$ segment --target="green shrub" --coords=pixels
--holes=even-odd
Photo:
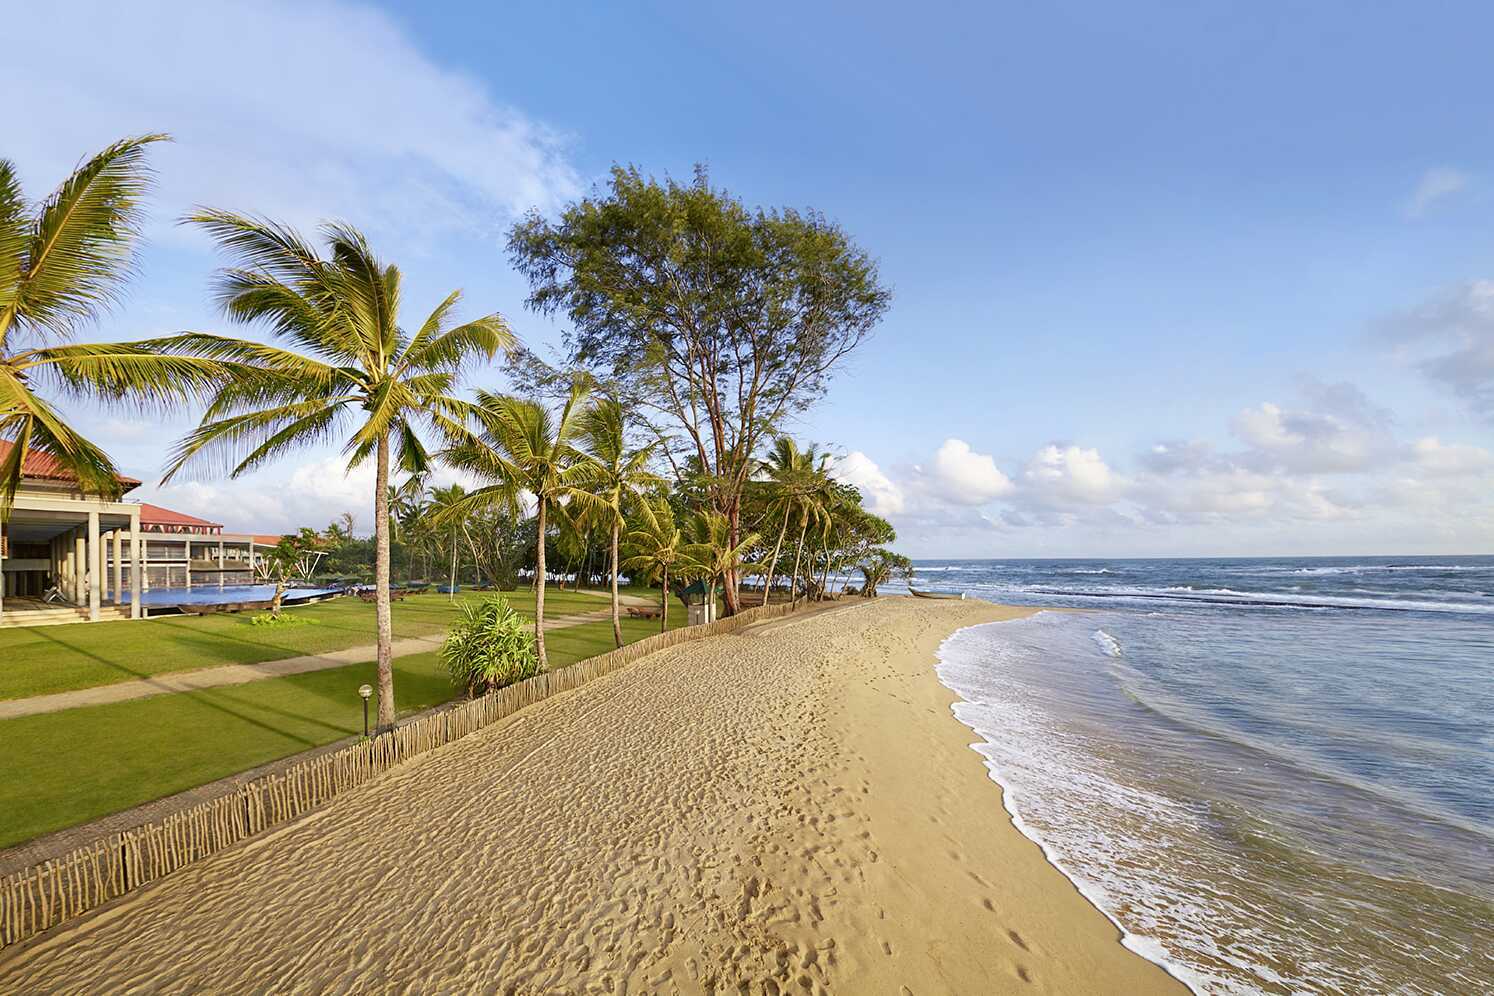
[[[453,625],[441,647],[440,656],[454,684],[465,689],[469,697],[509,685],[537,674],[539,669],[530,623],[499,596],[474,604],[463,604],[461,618]]]
[[[267,612],[257,614],[249,618],[251,624],[257,626],[276,626],[307,625],[314,621],[307,618],[283,612],[279,617]]]

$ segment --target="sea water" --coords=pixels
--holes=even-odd
[[[938,674],[960,696],[955,714],[984,738],[979,746],[1018,826],[1121,929],[1126,943],[1204,993],[1494,993],[1494,557],[1204,560],[920,562],[916,584],[1009,603],[1076,608],[962,630],[942,646]]]

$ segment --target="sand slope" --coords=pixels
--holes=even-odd
[[[211,858],[28,948],[0,954],[0,991],[368,991],[901,993],[1116,992],[1182,991],[1159,970],[1120,947],[1113,930],[1014,829],[932,670],[934,647],[958,626],[1017,612],[980,604],[883,599],[669,650],[431,755],[247,847]]]

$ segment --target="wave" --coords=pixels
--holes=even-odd
[[[1390,573],[1403,572],[1494,573],[1494,565],[1474,564],[1446,565],[1424,564],[1361,564],[1302,567],[1273,566],[1228,568],[1219,568],[1225,572],[1244,575],[1267,576],[1295,575],[1304,576],[1332,576],[1367,573]]]
[[[1198,588],[1183,585],[1158,588],[1124,587],[1103,590],[1036,587],[1021,589],[1032,594],[1079,598],[1153,600],[1229,606],[1324,610],[1366,610],[1444,612],[1471,614],[1494,614],[1494,606],[1473,603],[1387,598],[1358,598],[1328,595],[1301,596],[1294,593],[1247,592],[1226,588]],[[1445,597],[1459,593],[1438,593]]]
[[[1122,650],[1118,641],[1111,634],[1100,628],[1093,633],[1093,638],[1105,654],[1113,658],[1122,658]]]
[[[1218,794],[1233,782],[1193,782],[1201,771],[1280,771],[1281,786],[1333,783],[1332,804],[1402,813],[1391,825],[1400,834],[1434,821],[1468,830],[1384,785],[1366,784],[1352,774],[1311,764],[1286,744],[1263,742],[1243,730],[1219,730],[1170,696],[1122,656],[1126,652],[1148,659],[1149,642],[1125,648],[1091,616],[1041,612],[1019,621],[971,627],[949,637],[939,648],[938,676],[958,697],[953,714],[983,739],[977,746],[1016,829],[1037,844],[1049,862],[1119,929],[1125,946],[1156,963],[1197,992],[1322,991],[1424,991],[1410,977],[1439,991],[1438,981],[1466,979],[1478,971],[1477,934],[1452,925],[1481,922],[1488,907],[1395,865],[1360,865],[1331,846],[1340,835],[1301,837],[1301,825],[1253,795]],[[1169,723],[1143,719],[1141,727],[1111,728],[1106,718],[1127,715],[1098,694],[1108,685],[1149,713],[1196,731],[1133,744],[1131,736],[1146,729],[1161,734]],[[1458,908],[1468,902],[1473,918],[1418,919],[1417,910]],[[1215,737],[1250,753],[1206,746]],[[1452,950],[1455,966],[1438,961]],[[1336,810],[1313,809],[1323,819]],[[1380,841],[1392,848],[1400,836]]]

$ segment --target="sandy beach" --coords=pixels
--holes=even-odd
[[[767,624],[663,652],[417,760],[374,785],[349,793],[306,819],[200,863],[29,946],[0,953],[0,990],[11,992],[120,991],[495,991],[516,993],[829,992],[841,993],[1186,992],[1163,971],[1120,946],[1117,931],[1016,830],[933,669],[939,641],[962,626],[1026,613],[985,603],[888,598]]]

